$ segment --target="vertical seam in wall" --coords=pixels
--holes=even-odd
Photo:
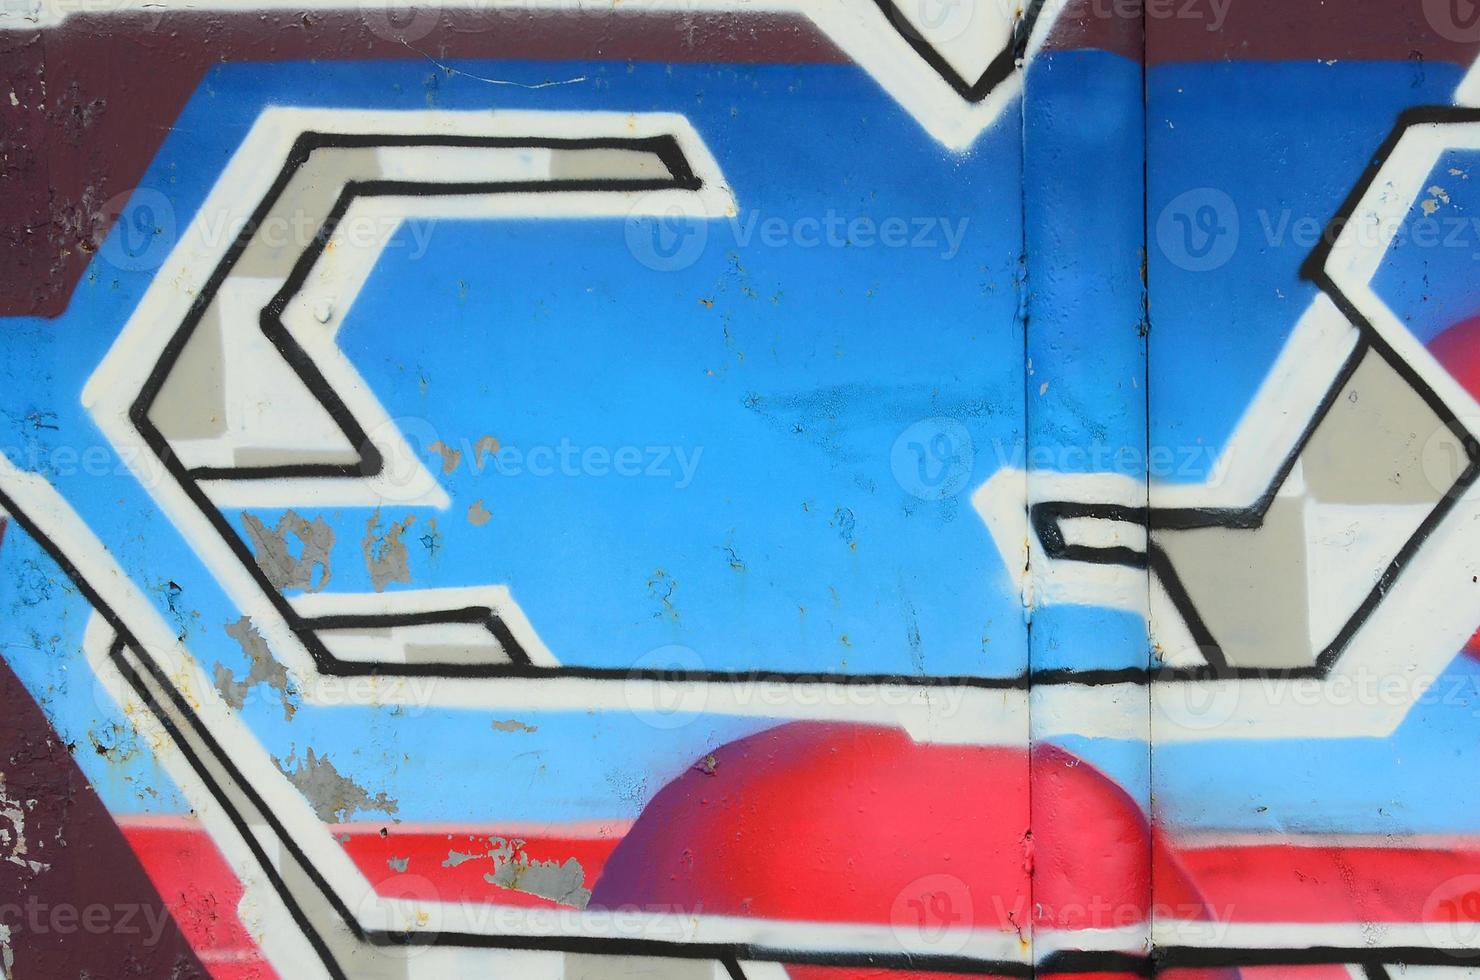
[[[1141,337],[1143,356],[1142,379],[1144,410],[1143,470],[1145,475],[1145,545],[1149,557],[1152,545],[1150,517],[1152,482],[1150,462],[1152,436],[1151,359],[1152,306],[1151,301],[1150,203],[1151,171],[1149,70],[1150,64],[1149,23],[1146,9],[1143,3],[1140,10],[1141,44],[1141,118],[1143,155],[1141,273],[1142,310]],[[1152,636],[1152,602],[1153,598],[1151,561],[1146,562],[1146,650],[1148,681],[1144,687],[1146,699],[1146,758],[1147,882],[1146,941],[1150,975],[1156,976],[1156,951],[1154,938],[1156,897],[1155,841],[1157,830],[1155,822],[1154,737],[1154,669],[1155,651]]]
[[[1032,479],[1031,372],[1029,329],[1031,324],[1028,243],[1028,222],[1029,218],[1027,173],[1028,159],[1028,61],[1026,57],[1018,70],[1020,74],[1020,160],[1019,293],[1018,316],[1022,328],[1023,426],[1023,507],[1026,521],[1029,509],[1029,488]],[[1037,976],[1036,941],[1033,910],[1036,906],[1036,866],[1027,856],[1033,846],[1033,764],[1032,679],[1034,671],[1033,622],[1032,606],[1020,589],[1018,601],[1021,606],[1025,624],[1026,690],[1025,694],[1026,776],[1026,825],[1022,830],[1023,864],[1027,871],[1027,906],[1023,911],[1025,922],[1017,927],[1021,935],[1026,930],[1030,974]],[[1024,589],[1033,590],[1032,549],[1025,543]]]

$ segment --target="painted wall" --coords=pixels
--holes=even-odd
[[[1480,977],[1480,457],[1480,75],[1480,19],[1465,1],[1379,2],[828,0],[462,3],[418,8],[229,0],[141,5],[15,0],[0,6],[0,512],[0,964],[9,977],[865,979],[963,975],[1244,980]]]

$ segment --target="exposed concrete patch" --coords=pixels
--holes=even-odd
[[[275,589],[297,589],[313,592],[323,589],[331,578],[331,552],[334,542],[334,531],[320,516],[310,522],[289,509],[270,531],[254,514],[243,512],[242,519],[253,547],[255,561]],[[287,541],[290,534],[298,539],[301,556],[294,556]],[[313,582],[316,567],[321,573],[318,583]]]
[[[462,451],[437,439],[426,447],[430,451],[439,453],[442,458],[442,471],[444,475],[450,475],[455,472],[462,459]]]
[[[370,575],[374,590],[379,594],[390,582],[410,583],[412,580],[408,565],[408,549],[400,537],[415,521],[414,515],[409,515],[400,523],[393,523],[382,533],[378,534],[377,530],[380,526],[380,514],[378,508],[367,521],[362,545],[367,569]]]
[[[490,860],[494,870],[483,874],[484,880],[491,885],[540,897],[579,909],[586,909],[591,897],[591,891],[585,887],[586,871],[577,859],[543,861],[530,858],[525,849],[525,841],[518,838],[489,837],[487,850],[465,852],[449,850],[442,868],[454,868],[471,861]]]
[[[345,823],[358,811],[377,811],[392,815],[398,812],[398,803],[381,792],[372,797],[365,789],[340,773],[327,756],[318,756],[311,747],[306,750],[305,758],[294,767],[295,757],[291,754],[286,762],[273,756],[273,763],[307,799],[319,818],[327,823]]]
[[[529,725],[517,720],[493,720],[492,727],[495,731],[512,733],[516,732],[529,733],[533,733],[538,731],[538,727]]]
[[[232,707],[239,710],[244,706],[247,695],[253,687],[264,684],[277,691],[281,698],[285,719],[291,721],[298,707],[288,675],[284,666],[273,657],[264,639],[250,621],[249,617],[243,616],[235,622],[224,624],[225,630],[238,644],[250,662],[249,673],[239,682],[232,671],[224,665],[218,663],[215,668],[213,681],[217,689]]]
[[[442,863],[442,868],[454,868],[470,861],[477,860],[491,855],[491,852],[484,853],[476,852],[460,852],[453,850],[449,850],[447,858]]]
[[[0,861],[14,865],[35,873],[47,870],[45,864],[27,859],[29,849],[25,833],[25,812],[35,803],[25,804],[7,794],[4,774],[0,772]],[[8,932],[3,938],[8,939]]]
[[[517,857],[498,865],[494,873],[482,876],[487,883],[537,896],[579,909],[585,909],[591,899],[591,891],[584,887],[585,870],[575,858],[570,858],[563,865],[556,861],[532,861],[521,850]]]
[[[485,454],[494,455],[498,453],[501,447],[498,439],[490,434],[485,434],[474,444],[475,464],[475,469],[481,473]]]
[[[564,862],[532,860],[524,850],[524,840],[492,838],[489,855],[494,861],[495,871],[483,875],[485,881],[496,886],[537,896],[580,909],[587,908],[592,893],[585,886],[585,870],[578,860],[571,858]]]

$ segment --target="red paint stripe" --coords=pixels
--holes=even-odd
[[[519,907],[557,907],[555,902],[490,883],[483,876],[494,873],[495,863],[489,852],[496,846],[511,844],[532,861],[554,861],[563,865],[574,858],[585,872],[585,887],[591,889],[619,839],[530,835],[514,838],[465,833],[427,832],[390,826],[382,837],[379,826],[372,828],[352,826],[341,828],[340,842],[359,869],[382,895],[397,897],[413,888],[420,898],[437,901],[486,903]],[[431,894],[426,894],[423,882],[429,883]]]
[[[245,889],[207,833],[194,818],[182,817],[168,820],[119,820],[123,833],[185,937],[214,980],[276,980],[277,976],[240,920],[237,910]]]
[[[1306,966],[1278,966],[1244,967],[1239,969],[1240,980],[1351,980],[1351,975],[1343,965],[1308,965]],[[1174,971],[1161,974],[1164,980],[1187,980],[1191,975],[1190,971]]]
[[[1303,846],[1287,843],[1183,850],[1180,857],[1220,920],[1236,922],[1329,923],[1362,921],[1393,922],[1443,921],[1453,907],[1444,905],[1445,889],[1463,888],[1466,875],[1472,888],[1480,871],[1480,842],[1457,849],[1408,849],[1392,847]]]

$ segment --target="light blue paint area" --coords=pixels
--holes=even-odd
[[[1014,590],[968,494],[1022,447],[1022,338],[1015,279],[1020,245],[1019,146],[1007,122],[966,155],[946,154],[854,71],[827,69],[828,83],[783,89],[780,82],[813,70],[760,68],[706,75],[706,85],[734,84],[747,109],[734,114],[729,96],[680,103],[709,144],[738,200],[738,216],[691,227],[706,243],[689,267],[660,272],[641,262],[623,220],[455,221],[402,228],[348,314],[340,344],[436,472],[444,460],[427,447],[437,440],[463,454],[444,482],[454,501],[448,514],[385,507],[381,521],[416,520],[404,537],[413,555],[411,588],[504,583],[562,662],[626,668],[655,647],[688,645],[709,669],[1016,675],[1026,664],[1024,629]],[[941,417],[962,426],[974,449],[969,470],[945,499],[924,499],[910,447],[896,445],[910,425]],[[360,546],[371,510],[328,513],[339,540],[331,589],[370,589]],[[644,98],[693,83],[648,73]],[[474,504],[493,515],[481,528],[467,519]],[[502,451],[480,458],[478,443],[494,436]],[[891,220],[904,234],[890,245],[880,237]]]
[[[1480,831],[1480,786],[1473,777],[1480,768],[1480,742],[1474,737],[1480,720],[1480,663],[1463,655],[1451,664],[1390,738],[1160,743],[1154,751],[1153,776],[1157,813],[1174,831],[1191,830],[1299,833],[1466,833]],[[1380,678],[1375,678],[1367,697],[1383,697]],[[1291,711],[1299,711],[1293,689],[1286,690]]]
[[[1145,619],[1137,613],[1105,607],[1054,604],[1042,606],[1034,611],[1032,621],[1033,665],[1035,672],[1064,669],[1075,670],[1097,669],[1146,668],[1150,654]]]
[[[1372,283],[1375,293],[1421,342],[1428,343],[1443,331],[1480,313],[1477,284],[1480,280],[1480,151],[1451,151],[1443,154],[1424,182],[1403,223],[1399,227]]]
[[[1027,410],[1030,450],[1026,466],[1032,471],[1089,473],[1112,472],[1143,481],[1147,469],[1143,263],[1145,150],[1142,126],[1144,88],[1140,65],[1125,59],[1094,52],[1069,52],[1034,61],[1027,84],[1025,188],[1028,338]],[[1092,607],[1049,605],[1034,610],[1030,639],[1034,671],[1145,666],[1149,652],[1144,618],[1136,614]]]
[[[89,783],[114,814],[178,812],[187,808],[170,778],[156,762],[149,741],[139,735],[109,692],[97,681],[81,645],[92,607],[47,553],[14,520],[6,524],[0,559],[6,573],[0,576],[0,655],[41,707],[60,740],[67,744]]]
[[[1021,342],[1011,290],[986,296],[969,270],[933,256],[862,249],[716,246],[682,275],[647,270],[627,253],[619,222],[444,224],[421,262],[389,251],[341,332],[343,346],[391,412],[462,448],[462,461],[443,481],[455,502],[437,522],[437,547],[414,569],[412,586],[506,583],[550,648],[566,663],[627,667],[654,647],[675,643],[692,647],[708,668],[944,674],[1015,673],[1024,665],[1021,617],[988,530],[966,497],[990,472],[989,448],[1021,439]],[[900,484],[891,451],[908,425],[934,416],[956,419],[982,450],[971,479],[945,500],[920,500]],[[478,470],[477,442],[493,434],[503,448]],[[762,213],[814,214],[811,204],[757,205]],[[334,588],[368,587],[360,561]],[[356,540],[366,516],[345,514],[342,536]],[[466,516],[476,502],[494,516],[480,528]],[[880,214],[927,207],[880,202]],[[417,329],[407,330],[406,310],[416,310]]]
[[[1458,66],[1423,62],[1234,62],[1217,64],[1160,65],[1148,71],[1148,233],[1149,280],[1152,297],[1150,347],[1150,443],[1195,464],[1175,467],[1165,479],[1189,483],[1205,478],[1213,459],[1204,449],[1223,446],[1315,291],[1297,271],[1405,107],[1449,103],[1462,72]],[[1203,228],[1238,228],[1237,246],[1215,269],[1189,270],[1186,234],[1193,234],[1192,250],[1209,248]],[[1207,207],[1211,222],[1184,226],[1174,220],[1179,210],[1192,220]],[[1165,235],[1157,234],[1165,214]]]
[[[1098,770],[1111,780],[1145,813],[1150,797],[1148,748],[1146,742],[1064,735],[1058,735],[1044,740],[1073,754]]]
[[[656,792],[722,745],[780,724],[773,720],[705,715],[639,715],[631,712],[447,711],[356,712],[353,724],[335,711],[301,711],[292,725],[275,729],[267,749],[294,769],[309,745],[373,797],[381,792],[396,805],[394,815],[369,808],[351,817],[409,822],[500,823],[522,824],[635,818]],[[496,730],[494,723],[514,722],[535,730]]]
[[[1027,82],[1025,202],[1029,331],[1027,348],[1030,469],[1064,472],[1112,472],[1143,479],[1146,471],[1146,418],[1144,310],[1142,283],[1145,157],[1142,124],[1144,88],[1140,65],[1128,60],[1095,52],[1067,52],[1035,61]]]

